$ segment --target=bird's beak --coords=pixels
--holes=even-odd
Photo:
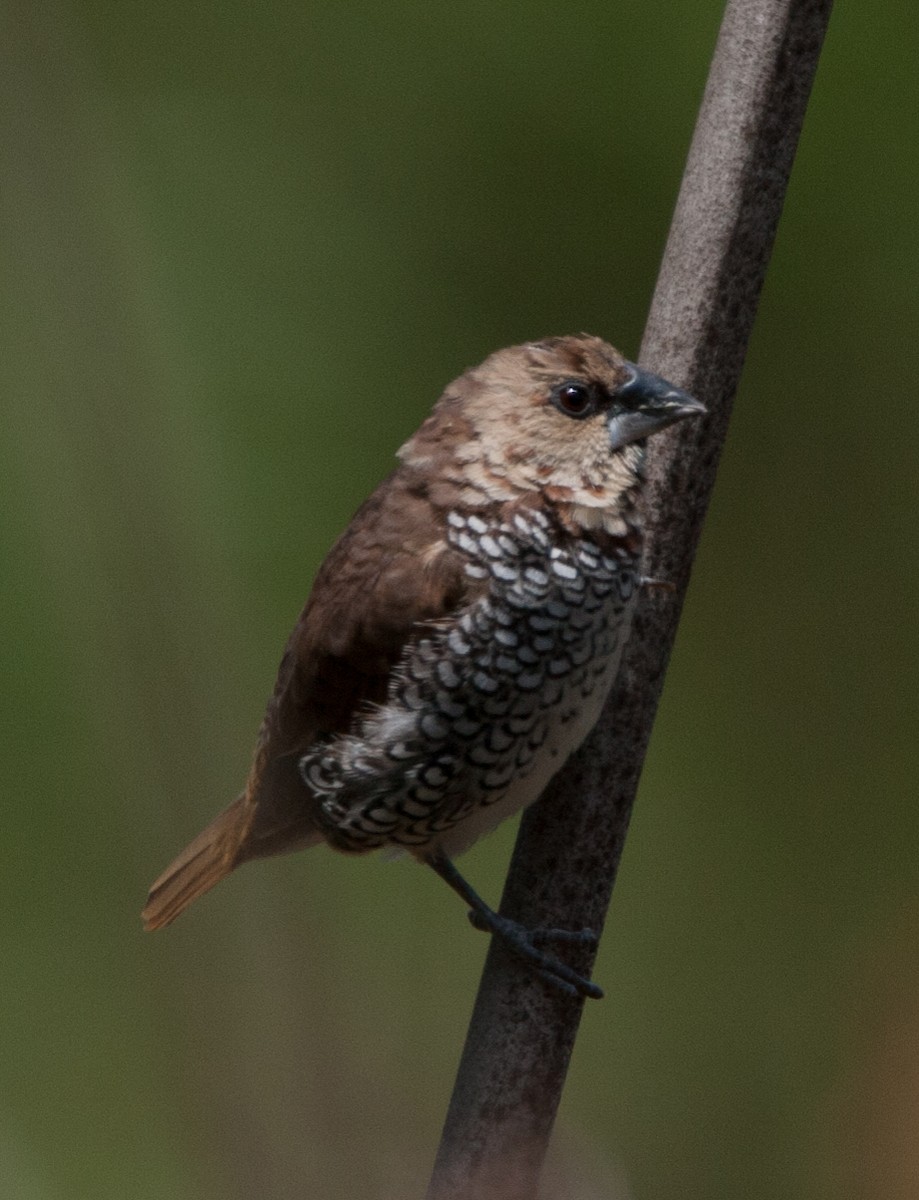
[[[615,450],[628,443],[643,439],[687,417],[705,414],[707,410],[699,401],[662,378],[627,361],[628,377],[613,394],[614,403],[608,422],[611,449]]]

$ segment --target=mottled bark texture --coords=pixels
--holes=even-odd
[[[706,511],[830,11],[832,0],[729,0],[720,33],[641,350],[641,362],[704,401],[711,415],[653,440],[644,506],[647,532],[646,574],[673,582],[675,591],[649,590],[642,597],[617,682],[596,730],[522,822],[500,911],[528,926],[602,927],[611,893],[703,518]],[[540,1169],[565,1078],[583,1004],[551,990],[493,945],[488,955],[427,1200],[535,1200]],[[589,972],[593,954],[580,950],[570,961]]]

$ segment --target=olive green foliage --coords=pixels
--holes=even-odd
[[[137,915],[150,879],[239,787],[282,645],[324,552],[448,379],[501,344],[586,328],[635,354],[720,16],[719,3],[284,3],[20,0],[9,8],[2,46],[5,331],[0,349],[3,747],[3,1021],[0,1192],[18,1200],[286,1200],[419,1196],[435,1147],[486,943],[439,880],[411,863],[343,859],[324,850],[245,868],[163,934],[143,936]],[[635,1196],[666,1200],[916,1196],[919,1166],[913,1118],[919,1090],[919,832],[916,801],[917,579],[916,218],[915,4],[841,5],[830,30],[596,974],[609,995],[586,1014],[559,1126],[571,1162],[625,1175]],[[497,900],[514,829],[506,827],[464,860],[480,890]],[[559,1195],[579,1200],[578,1165]]]

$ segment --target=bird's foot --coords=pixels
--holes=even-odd
[[[595,983],[539,947],[551,942],[595,948],[598,942],[598,936],[589,929],[577,931],[549,928],[530,929],[515,921],[499,914],[489,907],[464,878],[442,851],[436,851],[424,860],[470,905],[469,919],[475,928],[491,933],[500,939],[505,948],[523,962],[548,985],[568,996],[598,999],[603,998],[603,991]]]
[[[490,933],[499,938],[507,950],[522,960],[547,984],[569,996],[601,999],[604,994],[601,988],[588,978],[580,974],[552,954],[546,953],[541,947],[553,943],[596,948],[599,940],[597,934],[588,929],[572,930],[553,928],[530,929],[485,907],[469,911],[470,922],[477,929]]]

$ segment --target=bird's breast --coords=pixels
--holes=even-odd
[[[477,837],[535,799],[593,726],[615,675],[637,588],[638,568],[636,550],[623,544],[604,551],[591,539],[559,538],[545,515],[537,510],[492,522],[472,511],[448,515],[448,540],[464,556],[466,573],[479,589],[479,597],[449,621],[432,628],[408,647],[383,706],[361,718],[352,732],[307,756],[300,765],[305,779],[320,800],[326,837],[341,849],[358,851],[393,843],[423,854],[436,845],[451,856],[467,848]]]

